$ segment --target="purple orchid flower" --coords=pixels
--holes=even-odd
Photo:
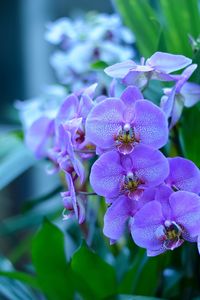
[[[181,75],[173,76],[175,77],[177,81],[174,87],[172,88],[165,88],[164,91],[165,96],[162,96],[161,101],[161,107],[164,111],[169,119],[170,116],[171,118],[170,125],[170,129],[177,123],[181,116],[184,106],[186,107],[190,107],[196,104],[200,99],[200,85],[193,83],[187,82],[187,81],[190,77],[197,67],[196,63],[192,65],[185,69],[183,73]]]
[[[157,79],[163,81],[172,81],[176,79],[169,74],[185,67],[192,63],[191,59],[181,55],[175,55],[167,53],[161,52],[157,52],[145,61],[143,58],[140,65],[136,64],[134,61],[130,60],[125,61],[121,63],[118,63],[108,67],[104,70],[106,74],[112,77],[122,79],[123,83],[127,85],[135,85],[141,88],[147,85],[148,81],[151,79]]]
[[[94,153],[84,154],[80,150],[85,150],[95,147],[89,143],[85,138],[85,130],[84,126],[86,118],[89,112],[94,105],[94,104],[91,98],[94,94],[97,84],[93,84],[93,85],[81,90],[76,93],[78,94],[72,94],[68,96],[61,106],[55,119],[55,136],[54,147],[48,150],[48,158],[52,161],[54,165],[53,172],[58,171],[61,169],[72,174],[74,172],[80,177],[80,181],[83,182],[85,178],[85,173],[83,165],[81,161],[82,158],[88,158],[95,154]],[[77,97],[80,96],[80,99]]]
[[[62,123],[59,127],[59,142],[58,147],[59,151],[57,150],[58,155],[57,156],[57,161],[61,169],[71,174],[75,172],[75,175],[74,180],[77,179],[77,176],[80,177],[80,181],[82,184],[85,180],[85,170],[82,161],[79,159],[74,151],[71,135],[70,131],[66,131]]]
[[[138,143],[149,145],[157,149],[166,144],[168,137],[167,121],[165,115],[157,106],[146,100],[144,100],[142,95],[138,88],[131,86],[126,88],[121,97],[121,99],[115,98],[108,98],[95,106],[90,112],[86,121],[86,135],[90,141],[91,141],[98,147],[105,150],[109,150],[115,148],[123,154],[130,154]]]
[[[130,154],[125,156],[115,151],[106,152],[93,164],[90,176],[90,183],[96,193],[108,199],[108,202],[113,202],[121,195],[126,195],[129,199],[139,200],[143,193],[147,188],[154,187],[162,183],[169,173],[169,168],[167,160],[161,152],[155,149],[146,146],[140,145]]]
[[[76,94],[74,93],[68,96],[61,106],[56,118],[56,125],[61,123],[65,123],[67,121],[77,118],[81,118],[85,121],[86,118],[88,114],[94,105],[94,103],[91,98],[93,98],[97,85],[96,83],[87,88],[79,90]],[[80,96],[80,101],[79,99]]]
[[[133,217],[134,217],[135,213],[146,203],[155,199],[155,194],[156,190],[154,188],[150,188],[146,190],[145,190],[139,201],[135,201],[134,199],[131,199],[125,195],[122,195],[117,198],[108,208],[105,214],[104,219],[104,226],[103,231],[106,236],[109,237],[112,242],[118,240],[123,234],[126,228],[127,222],[129,220]]]
[[[54,156],[50,153],[54,143],[55,143],[57,148],[57,143],[58,129],[61,123],[64,123],[73,119],[77,119],[77,123],[81,120],[78,118],[82,117],[82,123],[85,124],[86,117],[94,105],[91,97],[93,97],[97,84],[93,84],[87,88],[81,90],[78,95],[80,95],[80,102],[77,96],[73,94],[67,97],[67,98],[61,106],[60,110],[58,112],[56,117],[48,117],[43,115],[33,122],[33,124],[28,128],[25,136],[26,142],[29,148],[33,151],[37,158],[48,157]],[[83,140],[83,132],[79,130],[77,139],[80,143],[81,137]]]
[[[169,175],[165,180],[166,185],[170,187],[174,190],[176,191],[178,190],[182,190],[199,194],[200,192],[200,171],[196,165],[191,161],[187,159],[180,157],[175,157],[173,158],[168,158],[169,166],[170,170]]]
[[[64,209],[65,207],[63,214],[63,220],[67,220],[72,217],[75,216],[80,224],[82,224],[85,220],[86,214],[85,210],[85,206],[83,202],[79,199],[77,199],[76,195],[73,181],[71,175],[68,173],[66,173],[66,179],[68,187],[68,191],[61,193],[61,195],[63,199]],[[67,214],[65,213],[66,211],[67,209]]]
[[[181,245],[185,241],[196,242],[197,238],[200,233],[200,197],[196,194],[184,191],[179,191],[174,193],[173,193],[167,198],[163,198],[151,201],[143,206],[135,215],[131,227],[131,233],[134,241],[139,246],[147,249],[147,256],[155,256],[169,250],[173,250]]]
[[[93,84],[93,85],[83,90],[81,90],[76,94],[72,94],[65,100],[60,109],[56,118],[56,132],[58,136],[58,129],[61,123],[64,127],[64,128],[71,133],[72,141],[73,146],[75,150],[83,150],[83,149],[87,150],[94,149],[94,146],[88,140],[85,135],[85,122],[88,115],[91,109],[95,106],[95,102],[90,98],[93,97],[97,84]],[[79,97],[77,97],[80,96],[80,100]]]

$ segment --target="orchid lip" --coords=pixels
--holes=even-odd
[[[128,197],[132,199],[137,199],[137,201],[143,192],[143,189],[139,189],[139,186],[143,183],[134,173],[130,171],[124,177],[121,189],[122,191],[122,193],[127,194]]]
[[[184,240],[181,238],[183,230],[182,229],[176,222],[168,220],[167,219],[164,223],[164,227],[163,225],[159,227],[156,231],[156,234],[157,238],[163,242],[163,247],[167,250],[173,250],[182,244]]]
[[[119,131],[117,135],[114,138],[116,145],[117,148],[120,153],[125,154],[123,155],[129,154],[133,151],[135,144],[139,142],[139,140],[136,136],[134,130],[134,129],[130,124],[126,123]]]

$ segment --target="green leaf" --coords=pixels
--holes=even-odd
[[[196,106],[189,109],[185,109],[183,113],[182,118],[180,129],[180,133],[181,143],[184,154],[185,157],[193,161],[199,168],[200,166],[200,154],[199,156],[200,150],[200,141],[199,137],[200,129],[200,121],[199,123],[200,115],[200,110],[198,106]]]
[[[34,276],[21,272],[13,271],[4,271],[0,270],[0,276],[6,277],[11,279],[15,279],[25,283],[29,285],[34,288],[39,289],[39,286],[37,280]]]
[[[140,249],[139,250],[137,254],[134,259],[132,267],[128,270],[120,284],[118,288],[118,291],[121,293],[132,293],[135,291],[139,278],[141,272],[148,259],[144,250]]]
[[[106,62],[102,61],[98,60],[100,61],[97,61],[91,64],[91,68],[95,70],[102,70],[107,67],[108,67],[108,64]]]
[[[36,236],[33,243],[32,251],[32,255],[33,263],[36,269],[37,276],[40,286],[50,300],[56,300],[73,299],[73,294],[74,290],[70,270],[69,264],[67,264],[64,249],[64,235],[56,226],[49,222],[50,221],[45,220],[42,227]]]
[[[5,135],[7,136],[0,136],[0,143],[1,147],[0,154],[0,189],[1,189],[7,185],[13,180],[20,175],[25,171],[36,163],[36,161],[33,156],[23,143],[23,142],[14,136],[10,135]]]
[[[142,294],[146,296],[154,296],[159,284],[159,281],[161,273],[160,267],[163,266],[168,263],[168,258],[167,254],[163,254],[162,256],[154,258],[152,257],[147,257],[145,249],[139,249],[134,259],[132,267],[127,272],[120,284],[117,291],[121,294],[126,293],[141,295]]]
[[[79,250],[75,253],[72,259],[72,264],[71,262],[72,269],[92,292],[94,295],[94,299],[101,299],[115,294],[117,285],[116,281],[115,272],[113,267],[100,258],[97,254],[93,252],[83,243]]]
[[[160,25],[158,22],[156,14],[152,8],[149,4],[147,0],[115,0],[116,7],[121,14],[123,18],[125,23],[133,32],[136,38],[136,43],[141,55],[147,57],[151,55],[155,52],[157,47],[160,34]]]
[[[183,276],[183,272],[177,270],[170,268],[172,269],[165,270],[164,275],[163,293],[164,296],[168,298],[171,296],[172,297],[180,295],[180,281],[182,280]]]

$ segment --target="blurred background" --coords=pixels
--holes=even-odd
[[[14,102],[18,99],[23,100],[36,97],[40,94],[46,86],[57,82],[52,68],[49,63],[49,58],[54,48],[44,38],[47,23],[62,17],[72,17],[84,12],[93,11],[108,13],[113,13],[113,8],[110,1],[104,0],[100,1],[80,0],[69,1],[69,0],[9,0],[0,2],[0,103],[1,107],[0,112],[0,134],[21,128],[18,112],[14,106]],[[18,239],[16,223],[20,226],[27,228],[32,225],[29,217],[25,220],[12,219],[12,216],[20,214],[24,203],[29,199],[33,199],[45,194],[52,190],[58,186],[58,180],[57,175],[53,176],[47,175],[45,171],[45,163],[39,161],[30,169],[0,191],[0,219],[2,224],[3,220],[7,219],[6,223],[0,226],[0,234],[2,233],[0,240],[0,249],[3,254],[7,254]],[[10,172],[14,172],[14,166],[11,161],[11,167]],[[6,146],[1,140],[1,147]],[[0,165],[3,158],[0,155]],[[39,220],[35,223],[40,222],[41,218],[37,216]],[[29,218],[30,223],[26,224]],[[8,230],[4,230],[6,225]],[[17,146],[14,143],[13,147]]]

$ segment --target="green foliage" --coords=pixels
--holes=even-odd
[[[24,284],[28,282],[31,286],[37,287],[37,283],[34,277],[31,276],[25,273],[19,272],[14,271],[11,262],[7,259],[3,257],[0,257],[0,270],[1,268],[0,275],[0,299],[19,300],[32,300],[36,299],[31,289]]]
[[[200,150],[200,141],[199,137],[200,129],[200,121],[199,123],[200,117],[200,110],[198,106],[196,106],[189,109],[185,109],[185,110],[182,117],[180,128],[180,135],[182,147],[184,154],[185,157],[192,160],[199,168],[200,166],[200,154],[199,156]]]
[[[102,61],[98,60],[100,61],[97,61],[91,64],[91,68],[94,70],[102,70],[106,68],[107,66],[108,68],[108,64],[106,62]]]
[[[84,242],[81,247],[74,255],[72,259],[72,270],[81,277],[80,278],[86,285],[91,290],[95,297],[94,299],[102,299],[116,293],[116,276],[113,267],[104,261],[96,254],[90,251]]]
[[[136,43],[140,53],[140,55],[147,57],[153,54],[157,50],[186,55],[187,56],[192,57],[192,48],[189,42],[189,35],[197,38],[200,33],[199,27],[200,21],[200,14],[198,4],[198,0],[162,0],[154,2],[154,6],[152,8],[150,0],[115,0],[114,2],[118,10],[121,14],[125,22],[132,30],[136,37]]]
[[[36,161],[33,157],[33,156],[24,144],[25,143],[15,136],[10,134],[11,135],[4,135],[0,136],[0,146],[1,144],[0,153],[0,190],[7,185],[13,180],[23,173],[25,171],[36,163]]]
[[[95,252],[87,246],[84,242],[72,256],[69,262],[67,261],[65,253],[69,250],[69,245],[65,243],[64,234],[58,227],[46,220],[45,220],[42,227],[38,232],[33,240],[31,249],[33,261],[33,266],[36,271],[30,274],[13,270],[6,270],[1,267],[0,277],[9,279],[11,283],[14,281],[21,282],[22,285],[26,284],[38,293],[44,293],[48,300],[76,299],[75,297],[79,295],[80,299],[89,300],[97,299],[101,300],[118,299],[124,300],[131,299],[140,300],[169,299],[171,295],[182,295],[182,291],[180,288],[180,281],[184,279],[184,275],[183,268],[189,268],[185,264],[185,260],[180,260],[180,253],[167,253],[158,257],[152,258],[147,258],[145,250],[134,247],[134,252],[133,259],[127,254],[129,258],[129,265],[127,264],[123,273],[120,277],[118,275],[119,269],[114,267],[118,258],[118,253],[114,259],[114,256],[112,266],[106,262]],[[171,257],[176,256],[175,260],[181,270],[173,269]],[[187,252],[194,256],[194,249],[188,247]],[[154,298],[158,292],[159,287],[161,292],[161,298]],[[194,269],[185,272],[186,276],[190,276]],[[168,269],[166,276],[163,271]],[[188,256],[187,262],[192,258]],[[112,253],[108,252],[111,258]],[[197,261],[193,266],[197,266]],[[187,289],[190,282],[186,286]]]
[[[73,299],[73,286],[72,279],[70,275],[70,267],[66,260],[64,249],[64,236],[62,232],[55,226],[48,221],[46,219],[43,226],[38,233],[35,238],[33,242],[32,253],[33,263],[36,269],[38,281],[42,289],[48,297],[48,299],[52,300]]]
[[[116,0],[115,2],[117,7],[123,18],[125,23],[133,32],[136,38],[136,42],[140,53],[143,55],[148,57],[150,55],[156,50],[160,33],[159,23],[157,21],[156,15],[147,0],[139,0],[141,1],[133,0]]]

